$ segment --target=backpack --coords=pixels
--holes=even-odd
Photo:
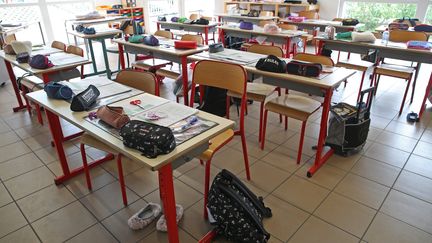
[[[203,103],[197,108],[200,110],[219,116],[223,117],[225,116],[227,111],[226,110],[227,91],[228,90],[219,88],[206,86],[204,94],[203,101]]]
[[[208,195],[208,204],[206,205],[209,212],[209,218],[213,218],[216,222],[217,227],[216,232],[221,235],[225,236],[229,240],[237,242],[255,242],[259,243],[269,241],[270,235],[264,228],[262,221],[263,217],[272,217],[271,208],[265,207],[262,197],[258,197],[251,192],[237,177],[227,170],[223,169],[214,179]]]

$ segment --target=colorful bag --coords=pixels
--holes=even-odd
[[[403,23],[393,22],[388,25],[388,29],[389,31],[394,30],[407,30],[409,29],[409,25],[405,23]]]
[[[293,60],[294,61],[290,61],[287,65],[287,72],[290,74],[299,75],[307,77],[318,77],[320,74],[322,70],[322,65],[318,63],[312,63],[299,61]]]
[[[249,22],[241,21],[243,22],[240,22],[239,28],[245,30],[253,30],[253,23]]]
[[[46,69],[54,66],[47,56],[39,54],[32,57],[31,58],[29,64],[32,68],[41,69]]]
[[[134,36],[130,36],[128,40],[131,43],[143,43],[144,39],[144,36],[138,35],[132,35]]]
[[[407,43],[407,47],[411,49],[415,49],[428,50],[432,49],[432,44],[431,42],[423,41],[408,41]]]
[[[418,24],[420,25],[416,25],[414,28],[415,31],[424,32],[432,32],[432,25],[422,24]]]
[[[89,87],[85,90],[78,94],[73,97],[70,107],[72,111],[79,112],[89,110],[96,102],[100,94],[100,91],[93,85],[89,85]]]
[[[113,127],[117,129],[119,129],[125,125],[126,123],[130,121],[129,117],[128,116],[124,111],[123,107],[118,107],[110,106],[106,105],[99,108],[96,113],[97,117],[104,122]]]
[[[197,42],[195,41],[174,41],[174,45],[175,49],[196,49],[197,47]]]
[[[148,35],[150,36],[145,36],[143,40],[144,44],[147,45],[154,46],[158,46],[159,44],[159,40],[153,35]]]
[[[416,26],[416,25],[421,23],[418,18],[403,17],[402,19],[397,19],[392,22],[394,22],[406,24],[410,27],[412,27]]]
[[[44,90],[49,98],[56,99],[68,100],[72,98],[73,94],[73,92],[71,88],[65,85],[55,82],[51,82],[47,84],[46,84],[44,88]]]
[[[262,58],[256,63],[255,67],[259,70],[270,72],[281,73],[285,73],[286,71],[286,62],[273,55],[269,55],[268,57]]]

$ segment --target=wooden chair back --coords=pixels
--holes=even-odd
[[[157,89],[156,85],[157,83],[157,79],[153,73],[149,72],[145,72],[134,70],[128,69],[120,71],[117,75],[116,79],[116,83],[117,82],[130,87],[149,93],[155,95],[157,94]]]
[[[427,41],[428,39],[427,35],[423,32],[410,31],[404,30],[392,30],[391,32],[390,30],[389,40],[395,42],[402,42],[404,43],[412,40],[421,41]]]
[[[279,57],[283,57],[284,55],[283,51],[280,46],[262,45],[258,44],[254,44],[248,48],[247,51],[250,52],[267,55],[273,55]]]
[[[272,11],[261,11],[259,16],[264,17],[272,17],[274,16],[274,12]]]
[[[333,18],[332,21],[342,22],[343,20],[343,18]]]
[[[194,20],[199,19],[199,15],[197,14],[191,14],[189,18],[190,20]]]
[[[166,38],[170,39],[173,39],[173,33],[169,31],[163,30],[156,30],[158,31],[154,32],[154,35],[157,36]]]
[[[304,17],[308,19],[319,19],[319,15],[318,12],[314,11],[300,11],[298,15],[301,17]]]
[[[181,40],[186,41],[193,41],[197,42],[198,45],[202,45],[204,42],[203,37],[200,35],[196,35],[186,34],[181,37]]]
[[[334,64],[333,60],[329,57],[318,55],[311,54],[305,53],[299,53],[292,58],[295,60],[304,61],[308,62],[319,63],[323,65],[330,66],[334,66]]]
[[[278,24],[279,27],[283,30],[291,30],[296,31],[298,30],[298,26],[290,24]]]
[[[66,49],[66,53],[70,53],[81,56],[84,56],[84,52],[82,48],[72,45],[68,45]]]
[[[53,41],[51,45],[52,48],[61,49],[59,50],[66,51],[66,44],[62,42],[58,41]]]

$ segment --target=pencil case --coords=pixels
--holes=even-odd
[[[177,49],[196,49],[197,47],[197,43],[194,41],[174,41],[174,47]]]
[[[128,116],[124,111],[123,107],[106,106],[102,106],[97,110],[96,114],[99,119],[111,126],[117,129],[119,129],[125,125],[126,123],[130,121],[129,117]]]
[[[318,77],[320,74],[322,70],[322,65],[318,63],[312,63],[296,61],[290,61],[287,65],[287,72],[290,74],[299,75],[307,77]]]

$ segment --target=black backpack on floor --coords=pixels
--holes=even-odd
[[[211,87],[207,86],[204,91],[203,102],[198,108],[200,110],[219,116],[224,117],[226,114],[226,109],[227,91],[228,90],[219,88],[213,87]]]
[[[237,177],[227,170],[223,169],[215,178],[209,191],[207,208],[211,217],[216,221],[217,226],[216,230],[219,235],[223,235],[229,240],[237,242],[249,242],[263,243],[269,241],[270,235],[264,228],[262,221],[263,217],[272,217],[271,208],[265,207],[262,197],[258,197],[245,186]]]

